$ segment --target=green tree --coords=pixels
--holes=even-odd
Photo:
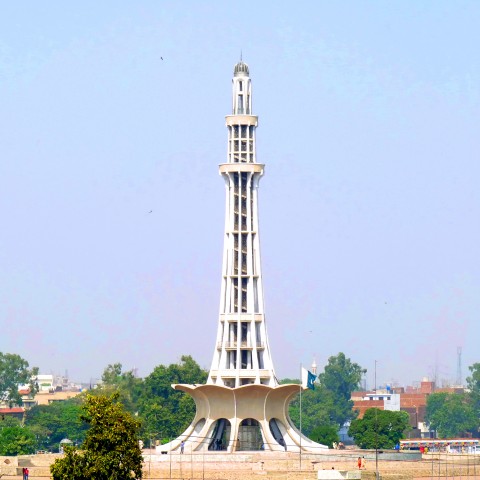
[[[38,367],[29,368],[29,363],[17,354],[4,353],[0,352],[0,402],[6,403],[11,407],[14,405],[21,405],[22,401],[21,396],[18,391],[18,386],[24,384],[29,386],[30,390],[33,395],[38,391],[38,386],[36,385],[35,378],[38,373]]]
[[[337,431],[347,421],[356,417],[356,412],[352,410],[353,403],[350,399],[352,391],[358,389],[364,370],[357,364],[353,362],[342,353],[330,357],[324,370],[319,376],[314,390],[309,390],[302,392],[302,432],[310,438],[317,427],[331,427]],[[291,403],[289,409],[289,414],[292,421],[298,428],[300,424],[300,398],[298,394]],[[284,379],[279,383],[300,383],[300,380]]]
[[[117,363],[113,364],[109,364],[104,370],[102,377],[102,383],[98,388],[90,393],[94,395],[111,395],[117,391],[119,395],[119,401],[125,406],[126,410],[132,413],[136,413],[138,411],[138,407],[137,403],[140,395],[143,384],[142,379],[137,378],[132,371],[122,372],[122,363]]]
[[[139,421],[126,411],[122,404],[118,402],[118,392],[110,397],[87,395],[83,408],[84,412],[82,419],[89,424],[90,428],[87,432],[82,451],[78,451],[75,447],[66,447],[66,453],[63,459],[57,459],[51,467],[51,472],[54,480],[117,480],[142,479],[142,457],[138,442],[138,437],[140,426]]]
[[[471,397],[472,405],[477,415],[480,419],[480,363],[475,363],[469,367],[471,374],[467,379],[467,386],[470,392],[469,396]]]
[[[314,429],[320,426],[334,426],[338,431],[338,426],[333,419],[336,415],[335,406],[333,402],[333,395],[325,389],[317,384],[315,390],[310,390],[302,391],[302,433],[309,437]],[[289,416],[293,423],[298,427],[300,426],[300,395],[297,395],[294,400],[290,403],[289,410]],[[292,383],[301,383],[298,381]]]
[[[436,430],[439,438],[449,438],[458,436],[466,432],[478,430],[479,423],[479,419],[471,400],[471,398],[468,394],[450,393],[439,392],[429,395],[427,399],[426,414],[426,421],[432,430]]]
[[[59,443],[62,439],[67,438],[78,444],[82,443],[84,439],[88,424],[81,419],[82,406],[83,398],[78,397],[69,400],[58,402],[54,402],[49,405],[41,405],[35,406],[27,412],[25,423],[35,435],[37,442],[37,449],[43,450],[58,451]]]
[[[204,384],[209,374],[197,364],[191,356],[182,356],[180,363],[167,366],[161,365],[157,366],[149,376],[144,379],[138,402],[139,412],[143,424],[142,435],[143,440],[148,442],[151,437],[168,439],[177,437],[186,429],[193,419],[195,414],[195,404],[192,398],[184,393],[172,389],[171,384]]]
[[[22,419],[12,416],[8,415],[6,416],[2,416],[2,418],[0,421],[0,428],[9,427],[23,426],[23,422]]]
[[[338,355],[330,357],[325,367],[324,372],[320,373],[318,380],[320,385],[327,394],[331,397],[328,401],[332,407],[329,413],[333,422],[341,426],[346,422],[356,417],[357,413],[353,409],[353,401],[350,400],[352,392],[359,389],[362,376],[367,371],[360,366],[347,358],[341,351]]]
[[[19,422],[16,425],[4,426],[0,429],[0,455],[5,455],[12,456],[30,454],[35,453],[35,435],[27,427],[21,426]]]
[[[338,430],[336,426],[328,425],[319,425],[313,429],[309,436],[310,439],[318,443],[332,447],[334,442],[338,443],[339,441]]]
[[[480,363],[474,363],[474,364],[468,367],[471,373],[471,376],[467,377],[467,385],[470,390],[473,391],[480,393]]]
[[[110,364],[105,368],[101,379],[103,384],[116,386],[121,382],[123,374],[122,371],[122,363],[115,363],[114,365]]]
[[[374,448],[381,448],[392,449],[404,436],[404,432],[410,429],[408,413],[403,411],[394,411],[382,410],[375,408],[367,409],[362,419],[356,419],[352,420],[349,430],[349,435],[353,437],[357,445],[361,448],[373,449]]]

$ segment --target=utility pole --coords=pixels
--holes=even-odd
[[[375,456],[376,476],[376,480],[379,480],[378,463],[378,408],[376,408],[375,411]],[[374,377],[374,386],[375,396],[377,392],[377,360],[375,360]]]
[[[463,382],[462,373],[462,348],[461,346],[457,346],[457,367],[456,382],[456,386],[462,386]]]

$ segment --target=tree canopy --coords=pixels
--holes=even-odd
[[[432,430],[436,430],[439,438],[449,438],[459,436],[466,432],[478,430],[479,420],[469,394],[449,393],[440,392],[429,395],[427,399],[426,414],[426,420]]]
[[[334,426],[330,425],[319,425],[312,430],[309,436],[310,439],[318,443],[329,446],[331,449],[333,446],[333,442],[338,443],[339,441],[338,429]]]
[[[466,379],[469,390],[476,393],[480,393],[480,363],[474,363],[473,365],[469,366],[469,370],[472,374]]]
[[[329,397],[329,402],[334,408],[329,409],[332,421],[340,426],[346,422],[356,417],[356,413],[353,409],[353,401],[351,401],[351,393],[359,389],[362,377],[366,372],[361,366],[347,358],[341,351],[338,355],[330,357],[326,366],[323,372],[319,374],[318,380],[320,385]]]
[[[307,390],[302,393],[302,433],[309,437],[314,429],[319,426],[328,425],[334,425],[331,413],[332,406],[329,396],[325,395],[325,391],[317,385],[315,390]],[[289,415],[293,423],[299,428],[300,426],[300,397],[298,394],[290,404],[289,409]]]
[[[148,441],[151,437],[168,439],[178,437],[189,425],[195,416],[195,404],[192,398],[182,392],[174,390],[170,385],[175,384],[205,384],[209,373],[200,367],[191,356],[182,356],[180,363],[167,366],[160,365],[155,368],[151,374],[144,379],[142,391],[138,399],[138,412],[144,424],[142,431],[144,441]]]
[[[356,417],[356,413],[352,408],[354,403],[350,400],[351,392],[359,388],[364,369],[346,357],[341,351],[338,355],[330,357],[324,371],[319,374],[318,381],[315,385],[315,390],[308,390],[302,393],[302,432],[310,438],[316,428],[330,426],[338,430],[346,422]],[[299,395],[291,402],[289,410],[290,417],[295,425],[299,426],[300,414]],[[288,379],[280,383],[300,383],[299,380]]]
[[[468,388],[471,394],[469,394],[476,416],[480,419],[480,363],[474,363],[473,365],[469,366],[469,368],[471,375],[466,379]]]
[[[54,402],[49,405],[43,405],[35,406],[29,410],[26,416],[25,424],[34,434],[37,440],[37,449],[53,451],[58,451],[60,441],[66,437],[76,444],[83,443],[88,424],[81,419],[82,405],[83,397],[76,397],[67,401]]]
[[[0,455],[4,455],[13,456],[34,453],[36,445],[35,444],[35,435],[27,428],[22,427],[21,422],[19,419],[12,417],[6,417],[1,421],[0,438]]]
[[[359,447],[368,449],[381,448],[392,449],[404,436],[404,432],[410,429],[408,413],[403,411],[394,411],[382,410],[375,408],[371,408],[366,411],[362,419],[356,419],[352,420],[349,430],[349,435],[353,437],[356,443]]]
[[[35,394],[38,389],[35,378],[38,373],[38,367],[29,368],[29,363],[17,354],[4,353],[0,352],[0,402],[6,403],[11,407],[14,405],[22,405],[22,399],[18,389],[19,385],[28,385],[31,393]]]
[[[110,395],[117,392],[119,396],[119,401],[125,406],[126,410],[132,413],[136,413],[138,408],[137,405],[139,397],[142,392],[142,379],[136,377],[132,371],[123,371],[122,363],[116,363],[114,364],[109,364],[104,370],[102,376],[102,384],[96,389],[90,392],[95,395]]]
[[[97,396],[87,395],[85,401],[81,418],[89,425],[82,451],[78,451],[75,447],[65,447],[65,456],[61,459],[57,459],[51,467],[52,476],[54,480],[117,480],[142,479],[142,456],[138,441],[140,422],[125,410],[122,404],[118,402],[118,392],[109,397],[101,395]]]

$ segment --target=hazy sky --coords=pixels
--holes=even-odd
[[[269,339],[278,378],[299,376],[299,363],[310,364],[314,355],[321,368],[329,356],[341,351],[367,369],[371,386],[375,359],[378,363],[377,381],[411,383],[437,371],[438,379],[456,379],[457,347],[462,346],[463,377],[472,363],[480,361],[480,191],[480,54],[480,1],[384,1],[312,1],[280,2],[161,1],[3,2],[0,22],[0,351],[20,354],[44,373],[68,371],[74,381],[99,377],[107,363],[120,362],[146,376],[156,365],[177,362],[182,354],[191,354],[203,367],[210,368],[217,330],[224,217],[224,185],[217,168],[226,158],[225,115],[231,112],[231,75],[242,50],[252,78],[254,113],[259,115],[257,154],[267,171],[260,185],[261,244]]]

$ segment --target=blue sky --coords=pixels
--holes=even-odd
[[[378,382],[411,383],[436,372],[439,381],[455,381],[458,345],[462,347],[463,373],[479,359],[480,263],[479,133],[480,99],[480,5],[477,1],[207,2],[28,2],[4,3],[0,20],[0,322],[0,351],[18,353],[47,373],[68,370],[71,378],[86,381],[99,376],[107,363],[120,362],[146,376],[156,365],[176,362],[182,354],[191,354],[203,367],[210,368],[218,320],[225,187],[217,169],[226,158],[225,116],[231,109],[231,75],[241,50],[252,75],[254,112],[259,115],[257,155],[267,170],[260,189],[261,244],[269,338],[277,377],[298,377],[300,363],[309,364],[314,356],[321,367],[329,356],[341,351],[368,370],[367,381],[372,384],[374,360],[378,360]]]

